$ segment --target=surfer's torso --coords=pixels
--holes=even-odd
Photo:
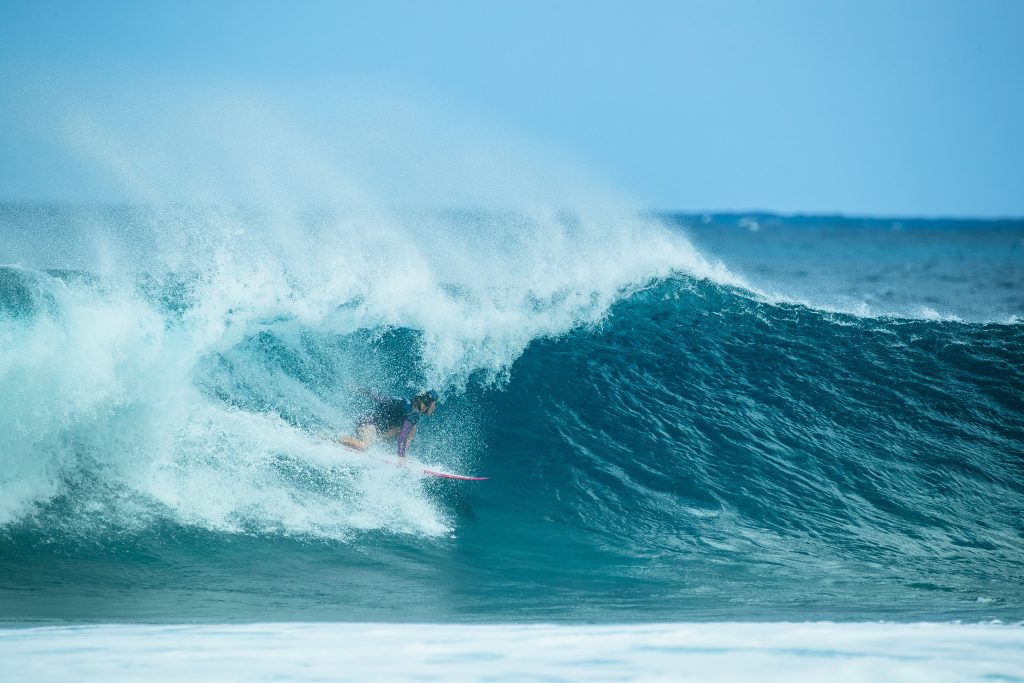
[[[401,397],[391,397],[379,402],[370,414],[364,417],[361,423],[371,424],[383,433],[400,428],[406,420],[415,424],[421,414],[414,410],[411,400]]]

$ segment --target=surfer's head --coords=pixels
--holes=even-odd
[[[439,396],[436,390],[430,390],[414,396],[414,406],[418,409],[421,414],[430,415],[434,412]]]

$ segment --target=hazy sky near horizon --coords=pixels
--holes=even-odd
[[[0,199],[140,200],[306,194],[309,200],[370,194],[389,202],[455,204],[581,201],[611,192],[652,210],[752,210],[899,215],[1024,216],[1024,2],[1016,0],[746,0],[639,2],[521,1],[242,2],[238,1],[64,2],[5,0],[0,5]]]

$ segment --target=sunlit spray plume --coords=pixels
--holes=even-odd
[[[283,109],[236,95],[211,97],[202,105],[146,107],[144,102],[105,111],[78,110],[68,125],[72,142],[123,188],[129,205],[95,208],[81,215],[76,279],[26,270],[15,275],[32,286],[39,310],[18,320],[4,318],[0,390],[11,402],[4,415],[2,524],[24,519],[56,497],[66,496],[74,513],[61,523],[86,528],[142,523],[155,515],[206,528],[346,538],[365,528],[417,534],[445,533],[451,526],[415,480],[392,481],[314,434],[348,429],[363,407],[353,397],[360,385],[401,391],[430,386],[458,396],[470,381],[500,381],[531,341],[599,323],[619,297],[677,272],[729,280],[724,268],[706,262],[678,232],[643,217],[620,199],[595,196],[593,183],[559,181],[560,197],[530,175],[531,159],[511,142],[459,121],[444,125],[435,110],[425,123],[406,116],[387,131],[401,149],[388,148],[383,133],[372,144],[395,167],[383,182],[380,167],[336,126],[322,135],[288,123]],[[461,458],[472,452],[473,426],[445,422],[442,414],[419,444],[441,458]],[[420,208],[397,200],[391,181],[433,177],[434,196]],[[316,357],[318,375],[301,380],[268,369],[268,353],[289,362]],[[44,267],[53,255],[36,245],[20,262]],[[371,124],[355,122],[348,110],[347,128],[365,134]],[[444,192],[436,174],[447,175],[460,185]],[[546,176],[546,156],[536,164],[538,177]]]

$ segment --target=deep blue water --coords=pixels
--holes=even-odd
[[[279,216],[241,209],[5,205],[0,213],[0,448],[0,621],[527,621],[1024,619],[1024,223],[1017,221],[926,221],[761,216],[594,217],[575,213],[510,214],[460,213],[362,217],[309,213],[282,224]],[[480,484],[434,480],[335,448],[324,436],[348,431],[368,405],[359,388],[406,394],[432,385],[443,394],[438,414],[423,422],[412,450],[427,463],[492,477]]]

